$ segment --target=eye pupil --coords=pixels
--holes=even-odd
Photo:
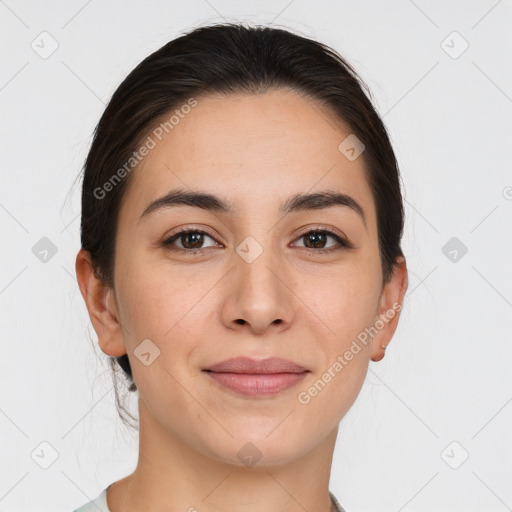
[[[322,243],[325,244],[326,237],[325,233],[313,231],[304,236],[307,242],[305,243],[306,247],[310,248],[318,248],[318,243]],[[310,240],[314,241],[313,242],[313,247],[308,246]]]
[[[183,233],[181,236],[181,242],[182,240],[183,247],[188,248],[202,248],[201,247],[203,243],[203,239],[204,235],[202,233],[196,232],[191,232],[187,233]],[[193,239],[192,240],[189,245],[188,241],[189,239]],[[183,241],[188,240],[185,242]]]

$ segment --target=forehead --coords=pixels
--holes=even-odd
[[[140,215],[149,202],[176,187],[206,190],[228,198],[242,209],[248,209],[251,205],[259,212],[268,205],[277,206],[292,194],[308,192],[326,188],[350,195],[363,206],[369,217],[374,217],[374,206],[366,176],[363,157],[350,161],[337,148],[350,133],[350,129],[325,110],[320,103],[290,90],[279,89],[252,95],[212,95],[197,97],[195,107],[181,109],[177,107],[158,121],[150,135],[154,146],[143,159],[133,174],[123,202],[123,209],[134,215]]]

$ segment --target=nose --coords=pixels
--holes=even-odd
[[[267,330],[280,331],[287,329],[291,324],[293,316],[293,294],[290,283],[291,279],[283,264],[280,264],[278,254],[274,254],[270,249],[266,249],[253,261],[245,259],[237,253],[233,255],[233,261],[234,267],[231,271],[222,309],[222,321],[229,329],[250,332],[254,334],[264,334]]]

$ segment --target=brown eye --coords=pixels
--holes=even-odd
[[[162,243],[165,247],[171,250],[185,251],[194,253],[199,252],[208,247],[216,246],[217,244],[213,237],[204,231],[196,229],[192,229],[185,229],[176,233],[167,239]],[[214,242],[211,246],[202,247],[205,242],[205,236]],[[180,245],[176,245],[175,242],[179,242]]]
[[[312,231],[302,237],[305,242],[305,246],[309,248],[325,248],[328,236],[325,232]]]
[[[221,246],[210,234],[202,230],[191,228],[186,228],[174,234],[161,243],[168,250],[193,254],[200,254],[210,247],[217,247]],[[301,234],[297,240],[304,240],[304,246],[299,245],[297,246],[321,254],[344,249],[350,249],[355,247],[352,244],[329,229],[314,229]],[[214,242],[207,246],[203,246],[207,237]],[[328,243],[329,239],[334,240],[334,243]]]
[[[304,246],[298,246],[318,252],[329,252],[344,249],[353,248],[353,246],[346,240],[330,230],[322,229],[316,229],[303,233],[297,240],[304,240]],[[327,245],[329,237],[336,242]]]
[[[201,247],[204,242],[204,234],[197,232],[187,232],[180,235],[179,239],[183,247],[187,249],[197,249],[201,248]]]

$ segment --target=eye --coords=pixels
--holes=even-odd
[[[198,255],[207,252],[208,247],[223,247],[208,232],[194,228],[185,228],[174,234],[161,243],[167,249],[179,252]],[[303,246],[297,245],[311,252],[323,254],[345,249],[351,249],[355,247],[344,238],[336,233],[330,228],[316,228],[303,232],[297,240],[306,240]],[[205,247],[205,236],[214,242],[210,245]],[[335,243],[328,246],[325,244],[330,237]],[[177,241],[181,245],[176,245]]]
[[[162,245],[170,250],[173,250],[197,254],[204,252],[205,247],[203,247],[205,236],[215,242],[208,247],[214,247],[219,245],[210,234],[205,231],[193,228],[185,228],[163,241]],[[181,245],[176,246],[174,242],[178,241]]]
[[[298,240],[304,240],[305,242],[303,246],[299,246],[315,252],[328,253],[334,251],[345,249],[351,249],[355,247],[344,238],[337,234],[330,228],[324,228],[320,229],[311,229],[303,233],[299,236]],[[336,242],[326,247],[326,243],[329,238],[333,239]]]

